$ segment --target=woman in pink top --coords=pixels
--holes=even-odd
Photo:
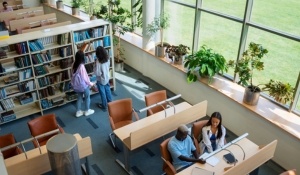
[[[83,115],[87,116],[93,114],[94,112],[94,110],[90,109],[90,86],[94,86],[94,83],[90,82],[90,79],[85,68],[84,63],[84,52],[80,50],[80,51],[77,52],[75,56],[75,61],[72,67],[72,72],[73,74],[77,72],[78,72],[84,82],[85,82],[86,86],[85,90],[82,92],[76,92],[78,97],[77,100],[77,108],[76,117],[79,117]],[[82,111],[81,108],[81,104],[83,100],[83,94],[85,98],[85,111]]]

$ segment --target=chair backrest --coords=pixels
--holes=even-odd
[[[192,128],[192,132],[193,136],[197,139],[198,142],[202,141],[200,140],[202,137],[202,128],[206,125],[209,120],[199,120],[201,121],[194,122]]]
[[[108,103],[108,108],[109,116],[113,123],[111,123],[111,125],[124,121],[132,121],[132,114],[133,110],[132,105],[132,99],[130,98],[125,98],[127,99],[122,99],[114,101]],[[112,130],[116,129],[119,127],[112,126]]]
[[[146,106],[149,106],[157,103],[167,99],[167,95],[166,90],[159,90],[161,91],[156,91],[145,95],[145,100]],[[147,116],[149,116],[158,112],[162,111],[163,109],[163,107],[159,105],[157,106],[156,106],[152,108],[147,110]],[[166,108],[166,104],[167,103],[163,104],[164,108]]]
[[[167,175],[175,174],[176,172],[176,171],[172,164],[172,158],[170,153],[168,149],[168,145],[169,141],[171,138],[169,138],[165,140],[160,144],[160,149],[161,155],[164,160],[162,170],[163,168],[163,171],[167,173]]]
[[[58,129],[59,129],[62,134],[64,132],[62,128],[58,125],[56,119],[55,114],[48,114],[34,119],[28,122],[28,126],[32,136],[34,137],[53,130]],[[38,139],[39,145],[41,146],[45,145],[48,140],[49,139],[55,135],[57,134],[51,134],[53,135],[46,136]],[[35,139],[33,142],[35,147],[38,147],[38,144]]]
[[[4,135],[0,136],[0,148],[4,148],[5,147],[13,144],[16,143],[15,139],[12,133],[11,133]],[[21,153],[22,153],[22,151],[19,147],[16,147],[9,149],[5,151],[3,151],[3,155],[4,159],[6,159],[12,157]]]
[[[282,173],[279,175],[296,175],[296,169],[291,169],[293,170],[289,170]]]

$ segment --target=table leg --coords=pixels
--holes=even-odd
[[[86,163],[85,161],[86,171],[87,175],[90,175],[90,169],[89,164],[88,157],[86,157]]]
[[[130,160],[129,156],[130,152],[129,154],[129,149],[127,148],[125,144],[123,144],[124,159],[124,163],[123,163],[118,159],[116,159],[116,161],[128,174],[133,175],[133,174],[130,170]]]

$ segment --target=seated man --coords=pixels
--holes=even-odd
[[[173,165],[175,168],[177,170],[185,168],[190,165],[194,162],[205,163],[205,161],[201,159],[199,159],[199,157],[192,139],[188,134],[189,131],[186,125],[180,125],[177,130],[177,131],[176,135],[171,138],[168,144],[168,149],[172,157],[173,161]]]
[[[8,6],[8,4],[5,0],[2,4],[3,6],[3,10],[2,8],[1,12],[8,12],[13,11],[12,7]]]

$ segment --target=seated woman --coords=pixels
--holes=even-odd
[[[218,112],[214,112],[211,116],[209,120],[206,125],[202,128],[202,139],[199,144],[201,151],[201,153],[205,153],[206,152],[210,153],[223,146],[224,146],[224,142],[226,133],[226,129],[225,128],[222,124],[222,117],[220,113]]]

